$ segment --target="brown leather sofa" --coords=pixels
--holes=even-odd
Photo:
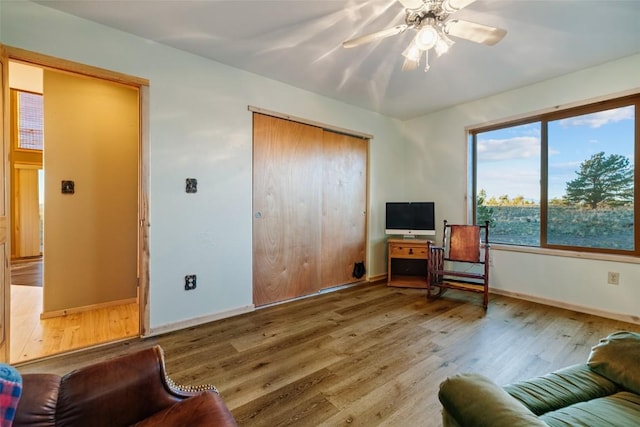
[[[176,386],[166,375],[163,352],[159,345],[151,348],[79,369],[62,376],[51,374],[22,374],[23,388],[13,424],[14,427],[27,426],[45,427],[52,426],[89,426],[93,427],[108,426],[161,426],[165,427],[180,426],[237,426],[234,419],[213,385],[193,388]]]

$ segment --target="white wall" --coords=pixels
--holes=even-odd
[[[248,104],[374,135],[370,148],[370,207],[369,218],[370,240],[367,267],[369,275],[383,274],[386,270],[383,228],[384,216],[384,201],[405,190],[401,177],[403,150],[396,145],[403,145],[400,123],[385,117],[152,42],[29,2],[20,0],[1,3],[0,40],[3,44],[149,79],[150,89],[150,293],[151,327],[156,331],[192,319],[206,318],[250,307],[252,303],[252,125]],[[197,290],[187,292],[183,290],[185,274],[198,274]],[[186,194],[184,189],[186,177],[198,178],[198,194]]]
[[[437,202],[437,222],[445,218],[453,222],[465,221],[467,182],[467,144],[465,128],[476,125],[553,109],[558,106],[570,105],[616,94],[640,90],[640,55],[636,55],[568,75],[451,108],[409,121],[405,123],[410,146],[407,150],[407,163],[415,159],[414,167],[405,170],[414,172],[406,181],[416,183],[412,191],[423,192],[427,187],[429,196]],[[633,316],[640,322],[640,264],[598,260],[592,260],[517,252],[494,249],[491,285],[496,290],[519,294],[541,300],[549,300],[560,305],[569,305],[594,311]],[[620,271],[620,285],[607,285],[607,271]]]
[[[13,89],[17,89],[39,93],[43,93],[43,69],[20,63],[12,62],[9,65],[9,86]]]

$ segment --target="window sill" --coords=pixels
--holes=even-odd
[[[626,255],[608,254],[584,252],[543,248],[511,245],[507,245],[495,243],[490,244],[492,250],[511,252],[529,253],[539,255],[543,255],[584,259],[616,262],[625,263],[640,264],[640,257]]]

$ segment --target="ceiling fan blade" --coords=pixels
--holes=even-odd
[[[418,9],[424,6],[424,4],[423,0],[398,0],[403,6],[404,8],[409,9],[414,9],[412,10]]]
[[[409,58],[405,58],[405,59],[402,66],[402,71],[411,71],[417,69],[419,65],[419,61],[414,60]]]
[[[442,8],[445,12],[450,14],[462,9],[466,7],[477,0],[444,0],[442,4]]]
[[[343,48],[351,48],[377,40],[385,38],[391,36],[399,34],[405,31],[409,26],[404,24],[376,32],[355,38],[343,42]]]
[[[451,20],[446,22],[443,28],[446,34],[450,35],[471,41],[488,45],[494,45],[504,38],[507,32],[506,30],[498,28],[463,20]]]

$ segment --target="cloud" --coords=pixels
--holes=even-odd
[[[627,107],[617,108],[580,116],[560,120],[559,123],[562,127],[583,126],[587,126],[591,128],[599,128],[610,123],[614,123],[625,120],[630,120],[634,118],[634,106],[629,106]]]
[[[574,171],[578,170],[581,162],[579,161],[567,161],[565,162],[560,162],[550,163],[549,165],[549,169],[552,169],[558,171],[565,170],[569,170]]]
[[[540,158],[540,139],[533,136],[519,136],[514,138],[502,139],[491,139],[479,140],[477,146],[478,162],[489,161],[499,161],[521,159],[536,158]]]

